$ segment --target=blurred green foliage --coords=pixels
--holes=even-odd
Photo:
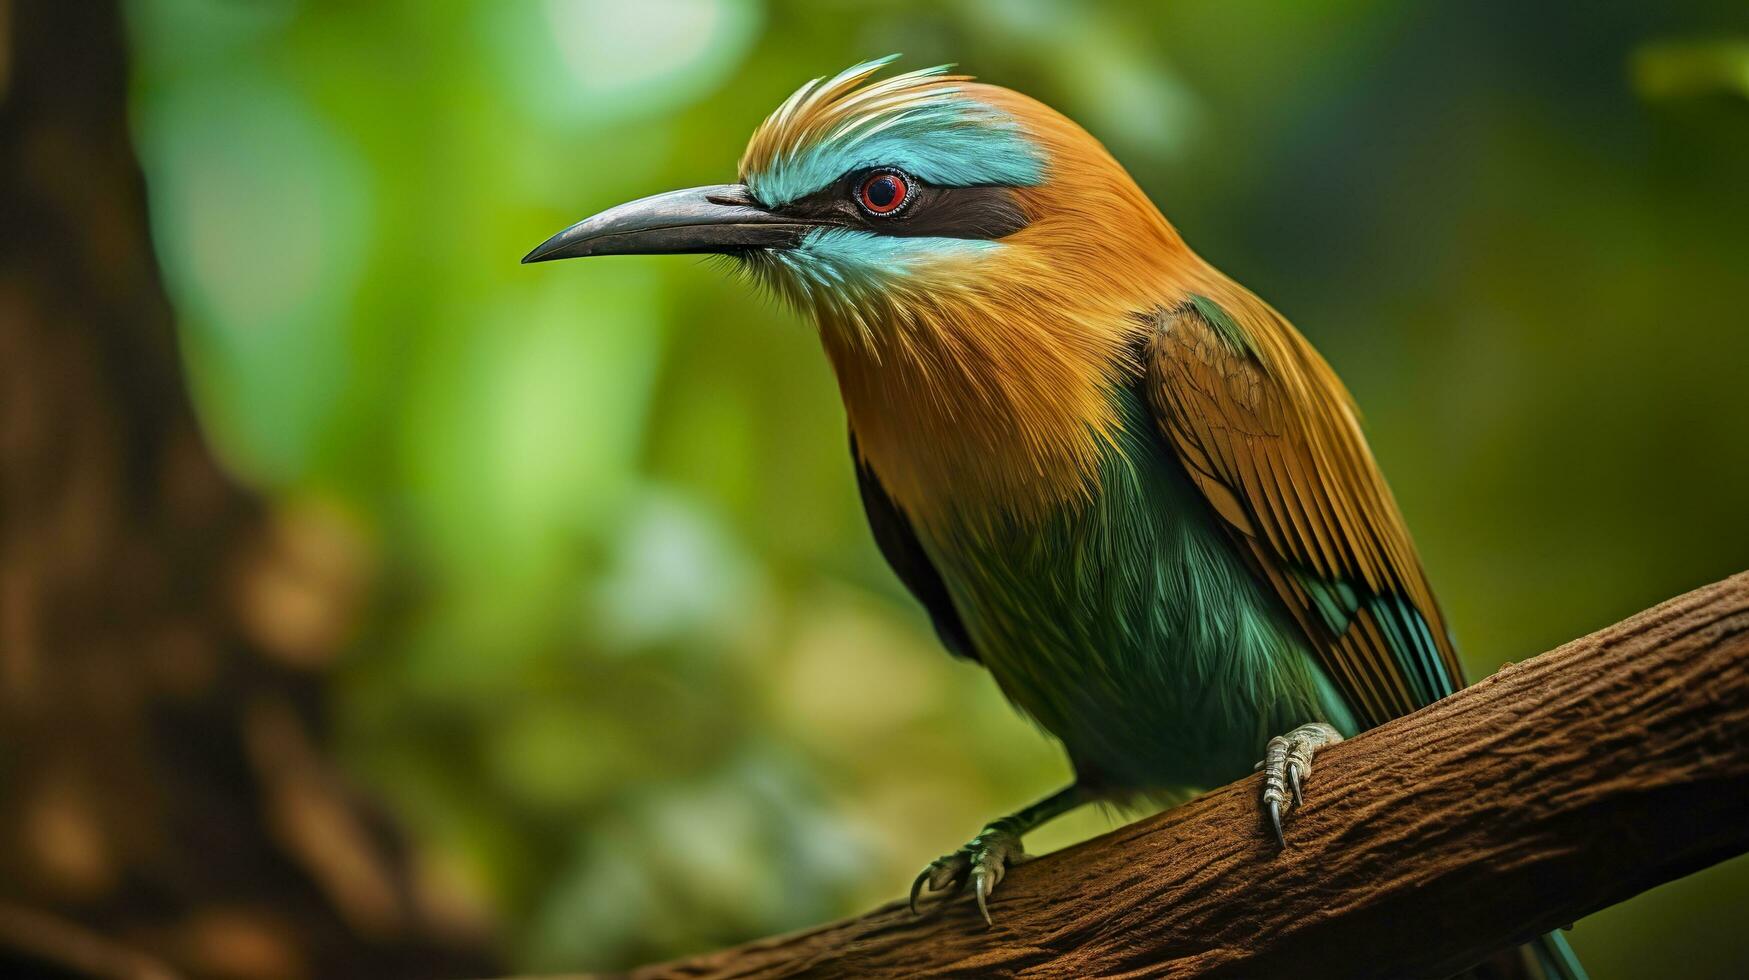
[[[437,881],[496,922],[520,967],[612,967],[804,925],[896,895],[916,869],[996,814],[1055,787],[1067,768],[975,667],[949,661],[874,550],[861,520],[834,385],[805,325],[706,262],[642,257],[521,268],[524,251],[574,219],[636,195],[730,178],[746,135],[799,82],[866,57],[903,50],[910,66],[945,61],[1052,102],[1104,139],[1202,252],[1289,313],[1354,388],[1476,676],[1749,564],[1749,109],[1740,96],[1749,13],[1739,0],[1656,4],[1281,3],[1077,4],[1047,0],[857,3],[742,0],[395,0],[376,3],[142,0],[134,4],[136,129],[149,180],[156,237],[207,429],[231,464],[283,506],[345,513],[379,556],[378,599],[336,681],[343,758],[416,832]],[[1738,860],[1580,922],[1573,941],[1600,977],[1749,974],[1749,866]],[[1104,829],[1113,818],[1092,812],[1037,835],[1035,851]]]

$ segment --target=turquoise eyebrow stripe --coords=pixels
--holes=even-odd
[[[846,173],[877,166],[891,166],[938,186],[1033,186],[1044,181],[1044,154],[1018,123],[996,109],[948,88],[914,106],[894,111],[889,119],[840,131],[797,152],[779,157],[763,170],[746,175],[746,183],[753,196],[766,207],[779,207],[831,185]]]

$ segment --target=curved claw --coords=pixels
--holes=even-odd
[[[1272,800],[1267,805],[1271,823],[1279,847],[1285,849],[1286,844],[1281,821],[1281,813],[1279,803]]]
[[[914,915],[918,912],[917,902],[924,890],[960,892],[971,884],[976,894],[979,910],[988,925],[994,926],[988,904],[991,895],[1004,878],[1008,867],[1022,862],[1028,858],[1017,835],[1007,829],[986,827],[985,832],[974,838],[959,850],[934,861],[913,881],[908,904]]]
[[[1299,767],[1291,764],[1288,768],[1288,777],[1295,808],[1304,805],[1301,791],[1301,783]]]
[[[931,869],[927,868],[918,875],[911,886],[908,903],[910,912],[914,915],[918,914],[917,902],[922,890],[923,886],[931,874]]]

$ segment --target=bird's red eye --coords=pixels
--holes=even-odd
[[[897,211],[904,203],[909,193],[907,181],[902,175],[889,171],[880,171],[870,175],[864,179],[857,192],[858,203],[872,215],[888,215]]]

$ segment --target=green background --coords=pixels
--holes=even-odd
[[[807,325],[706,261],[635,257],[523,268],[517,258],[555,230],[624,198],[727,179],[756,123],[802,80],[897,50],[908,67],[945,62],[1055,104],[1107,143],[1199,251],[1289,314],[1349,381],[1476,677],[1749,563],[1749,12],[1739,0],[1655,4],[1337,3],[762,2],[758,0],[279,2],[143,0],[132,5],[135,128],[148,175],[156,236],[205,425],[230,466],[268,495],[281,522],[323,528],[341,561],[373,586],[334,677],[341,758],[412,831],[442,892],[496,931],[519,968],[616,967],[801,926],[897,896],[920,866],[995,815],[1059,785],[1068,771],[1053,745],[1012,714],[979,668],[950,661],[873,547],[860,514],[833,382]],[[1581,921],[1571,938],[1598,978],[1749,975],[1749,865],[1740,858]],[[1113,817],[1088,811],[1034,836],[1035,852],[1111,827]]]

